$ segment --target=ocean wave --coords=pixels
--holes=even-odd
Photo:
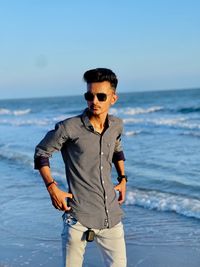
[[[133,136],[138,135],[143,131],[138,131],[140,130],[136,131],[126,131],[124,132],[124,136]]]
[[[13,119],[0,119],[0,124],[6,125],[17,126],[33,126],[31,125],[42,126],[48,125],[52,122],[48,119],[29,119],[25,120]]]
[[[165,125],[170,126],[179,125],[179,126],[185,122],[186,120],[186,118],[160,118],[158,119],[153,119],[151,120],[147,119],[147,122],[154,123],[152,124],[159,125]]]
[[[187,129],[193,130],[191,129],[200,129],[200,124],[188,121],[187,118],[181,117],[179,118],[156,118],[152,119],[146,118],[124,118],[123,120],[124,124],[142,124],[147,125],[164,126],[176,128]]]
[[[1,145],[0,143],[0,160],[3,161],[7,162],[7,163],[16,165],[25,166],[28,168],[33,170],[34,168],[34,162],[33,155],[28,154],[28,153],[16,151],[12,151],[10,147],[9,149],[9,146]],[[66,183],[66,177],[64,169],[63,171],[61,171],[55,166],[53,166],[52,170],[52,174],[61,185],[62,183],[62,185]]]
[[[160,106],[151,106],[153,107],[145,108],[136,107],[134,108],[130,107],[124,108],[112,108],[110,109],[110,113],[114,115],[122,114],[127,115],[135,115],[151,113],[157,112],[163,110],[164,108]]]
[[[150,107],[145,108],[139,107],[133,107],[117,108],[113,108],[113,106],[110,110],[111,114],[116,115],[133,115],[131,116],[137,115],[153,113],[156,113],[161,111],[167,113],[171,113],[175,114],[179,113],[184,114],[195,113],[199,113],[200,111],[200,106],[194,107],[182,107],[172,108],[161,106],[152,106]]]
[[[124,124],[133,124],[144,123],[145,121],[145,119],[133,118],[124,118],[123,120]]]
[[[165,118],[153,119],[151,120],[147,119],[147,122],[155,125],[166,126],[175,127],[184,129],[200,129],[200,124],[196,123],[189,122],[187,119],[182,117],[183,118]]]
[[[173,126],[187,128],[199,127],[199,125],[195,124],[196,125],[186,122],[186,118],[158,118],[154,119],[144,118],[124,118],[123,120],[124,124],[141,124],[148,125],[165,126],[169,126],[169,127]]]
[[[10,115],[19,116],[29,114],[31,111],[31,109],[17,110],[12,110],[8,109],[0,108],[0,115]]]
[[[129,115],[134,115],[143,114],[157,112],[163,109],[163,107],[158,106],[154,106],[146,109],[142,108],[128,108],[124,109],[124,114]]]
[[[195,131],[189,131],[187,132],[183,132],[182,135],[195,137],[198,138],[200,138],[200,132],[195,132],[197,131],[193,132]]]
[[[6,125],[17,126],[44,126],[49,125],[53,127],[54,127],[55,123],[59,122],[60,121],[64,120],[69,117],[69,114],[65,115],[62,115],[50,118],[44,117],[43,119],[42,117],[38,118],[24,119],[18,117],[14,118],[5,118],[0,119],[0,124]]]
[[[166,193],[153,190],[148,190],[134,189],[134,190],[127,192],[127,196],[126,205],[134,205],[149,209],[167,212],[175,212],[178,214],[183,215],[187,217],[193,217],[199,219],[200,219],[200,200],[195,198],[190,198],[186,196],[169,193]]]
[[[184,114],[193,113],[199,113],[200,111],[200,106],[196,106],[198,107],[184,107],[177,110],[177,112],[184,113]]]
[[[13,164],[22,165],[20,164],[25,165],[30,167],[33,168],[33,159],[31,157],[24,153],[21,153],[4,149],[2,152],[0,149],[0,160],[9,162],[9,163]]]

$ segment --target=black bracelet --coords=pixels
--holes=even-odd
[[[125,179],[127,183],[128,179],[126,175],[120,175],[120,177],[119,175],[117,179],[119,183],[123,180],[121,179]]]
[[[55,180],[53,180],[53,181],[48,183],[47,185],[46,183],[46,187],[48,190],[48,187],[54,183],[55,183]]]

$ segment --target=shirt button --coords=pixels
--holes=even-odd
[[[104,180],[102,182],[104,185]]]
[[[107,199],[107,196],[105,196],[105,199]]]
[[[101,166],[101,171],[103,168],[103,166]]]
[[[101,155],[105,154],[103,153],[105,152],[101,152]]]

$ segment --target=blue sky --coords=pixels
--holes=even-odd
[[[32,97],[81,94],[85,89],[85,85],[82,80],[82,76],[85,70],[96,67],[107,67],[115,71],[119,78],[119,92],[134,91],[174,89],[185,88],[200,88],[200,1],[196,0],[139,0],[103,0],[99,1],[85,0],[76,0],[72,1],[64,0],[0,0],[0,98]]]

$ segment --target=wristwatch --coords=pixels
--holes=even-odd
[[[119,183],[123,180],[121,179],[125,179],[127,183],[128,179],[126,175],[120,175],[120,177],[119,175],[117,179]]]

